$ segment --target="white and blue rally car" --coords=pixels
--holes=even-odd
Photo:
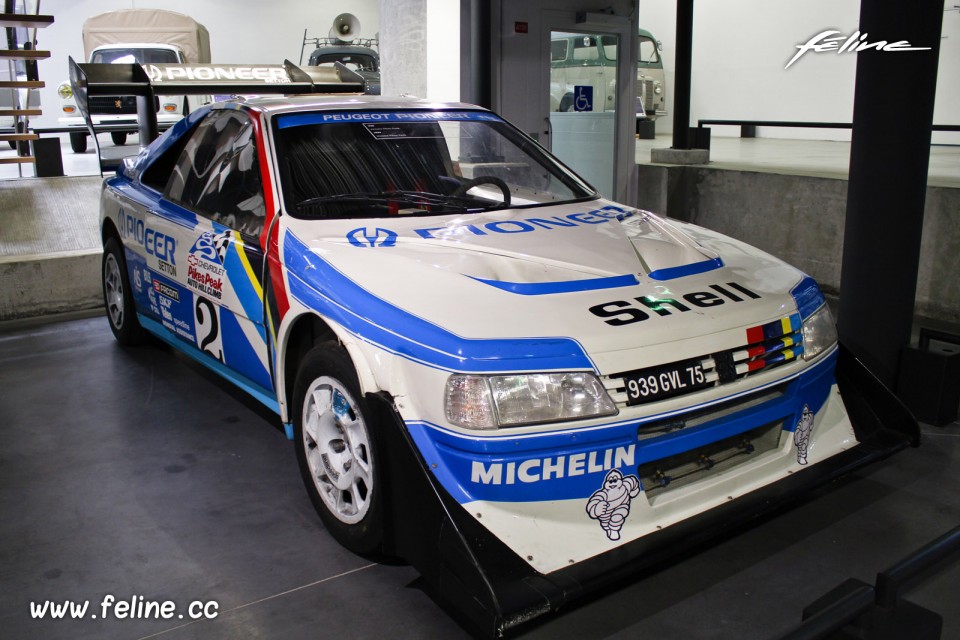
[[[105,181],[102,193],[103,290],[110,327],[123,345],[152,334],[223,375],[278,413],[293,440],[307,490],[331,535],[354,552],[394,554],[410,560],[444,598],[493,635],[556,608],[583,593],[683,549],[837,475],[917,441],[916,423],[838,342],[833,320],[818,285],[802,272],[735,239],[606,200],[528,137],[490,111],[462,104],[341,95],[256,98],[222,103],[193,112]]]

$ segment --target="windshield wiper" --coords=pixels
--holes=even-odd
[[[424,206],[441,207],[447,210],[439,212],[433,211],[424,211],[424,213],[445,213],[451,210],[467,212],[480,211],[497,207],[477,206],[477,199],[469,196],[459,196],[408,190],[397,190],[384,192],[359,192],[313,197],[300,202],[295,206],[299,210],[320,204],[330,203],[385,204],[392,202],[403,202],[419,207]]]

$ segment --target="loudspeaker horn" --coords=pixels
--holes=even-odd
[[[332,27],[329,32],[329,37],[340,41],[349,42],[358,36],[360,31],[360,23],[357,17],[349,13],[342,13],[335,18]]]

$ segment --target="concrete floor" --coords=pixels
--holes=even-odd
[[[0,505],[0,626],[3,638],[289,638],[466,638],[470,635],[430,598],[410,566],[376,564],[347,552],[326,534],[301,485],[293,448],[273,416],[209,372],[159,344],[124,350],[115,343],[103,316],[46,323],[6,323],[0,333]],[[923,426],[924,443],[833,484],[788,511],[754,524],[674,563],[601,594],[518,634],[523,638],[768,639],[800,622],[802,608],[850,577],[873,584],[876,573],[960,523],[960,422],[943,427]],[[121,599],[171,600],[181,613],[192,601],[217,602],[219,615],[213,620],[102,620],[99,607],[107,593]],[[944,616],[944,639],[960,637],[960,562],[954,562],[907,594],[907,598]],[[31,602],[91,601],[86,620],[32,620]]]

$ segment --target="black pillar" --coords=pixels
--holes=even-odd
[[[841,288],[838,323],[841,340],[891,389],[895,384],[901,348],[910,342],[916,289],[943,10],[943,0],[918,0],[911,2],[873,0],[861,2],[860,32],[868,35],[867,41],[907,41],[914,47],[930,47],[923,51],[879,51],[871,49],[858,52],[846,220],[841,272]]]
[[[691,149],[690,129],[691,64],[692,64],[693,0],[677,0],[675,64],[674,95],[673,141],[672,148],[677,149]]]
[[[492,50],[491,7],[490,0],[469,0],[470,58],[470,83],[469,90],[470,96],[467,101],[489,109],[492,108]]]

